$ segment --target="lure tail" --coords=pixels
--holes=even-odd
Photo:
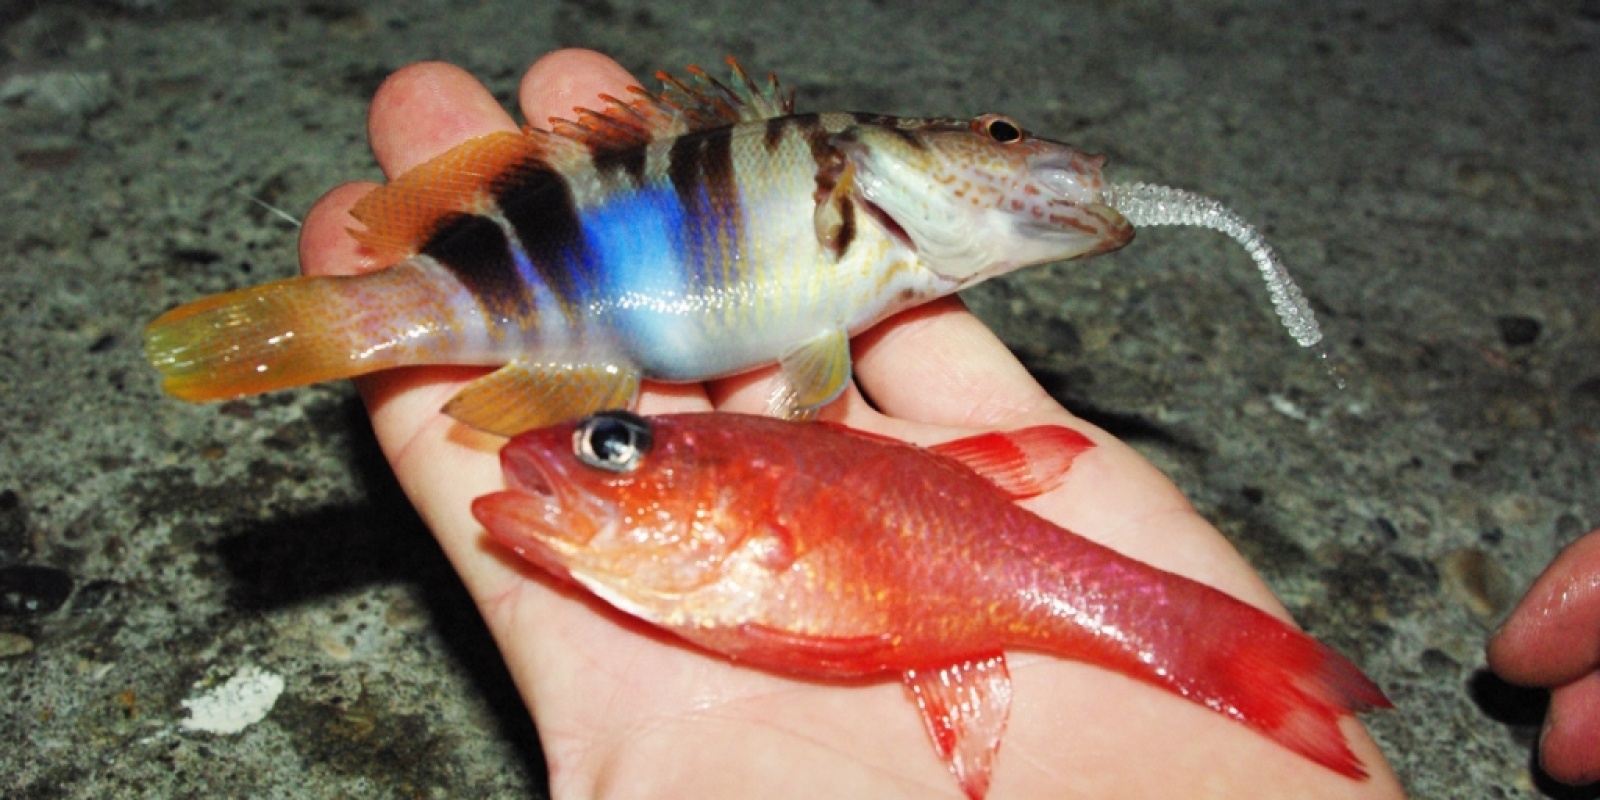
[[[1216,201],[1194,193],[1170,187],[1141,183],[1109,185],[1103,200],[1122,214],[1134,227],[1172,225],[1205,227],[1225,233],[1246,249],[1260,272],[1275,310],[1285,328],[1301,347],[1313,348],[1340,389],[1344,386],[1341,366],[1324,340],[1313,311],[1276,252],[1258,231],[1237,214]]]
[[[175,397],[194,402],[228,399],[307,384],[350,377],[415,361],[419,340],[432,339],[436,326],[425,322],[438,303],[407,277],[405,264],[361,277],[293,278],[201,299],[169,311],[152,322],[144,331],[145,356],[163,375],[163,388]],[[424,321],[416,326],[405,325],[407,320]]]

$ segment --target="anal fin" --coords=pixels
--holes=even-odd
[[[1003,653],[995,652],[932,671],[908,670],[903,675],[903,682],[918,707],[937,753],[946,764],[971,800],[981,800],[987,793],[1000,743],[1008,719],[1012,693],[1011,682]]]
[[[640,390],[641,373],[634,365],[609,362],[542,362],[516,360],[496,371],[468,384],[445,405],[443,413],[469,426],[497,435],[510,437],[522,432],[607,409],[630,407]]]
[[[800,420],[814,419],[818,411],[842,392],[851,379],[851,358],[847,332],[839,328],[831,328],[803,343],[779,358],[780,384],[775,390],[769,403],[768,415]]]
[[[1059,485],[1077,456],[1094,447],[1094,443],[1081,433],[1061,426],[1035,426],[1014,431],[985,433],[931,446],[928,450],[957,461],[990,481],[1013,498],[1020,499],[1044,493]]]

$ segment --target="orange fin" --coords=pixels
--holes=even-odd
[[[636,86],[628,87],[632,97],[626,100],[602,94],[604,106],[597,110],[574,108],[572,119],[553,117],[548,121],[552,132],[583,144],[597,156],[643,146],[653,141],[678,137],[688,133],[740,123],[767,119],[793,113],[793,93],[782,91],[775,76],[769,75],[765,86],[758,85],[731,56],[727,61],[733,71],[733,78],[727,85],[695,66],[688,67],[689,78],[681,80],[661,71],[656,76],[665,86],[658,95]]]
[[[539,362],[517,360],[467,385],[444,406],[443,413],[474,428],[505,437],[607,409],[630,407],[639,392],[641,372],[633,365],[605,362]]]
[[[930,446],[929,450],[957,461],[987,479],[1014,498],[1027,498],[1049,491],[1060,484],[1077,456],[1094,447],[1094,443],[1081,433],[1061,426],[1035,426],[1014,431],[987,433]]]
[[[342,315],[338,299],[339,278],[293,278],[204,298],[168,311],[147,326],[143,336],[146,359],[163,374],[163,389],[178,398],[196,402],[226,399],[347,377],[386,366],[382,364],[365,365],[351,358],[351,330],[341,327]]]
[[[583,159],[582,147],[573,141],[542,131],[513,132],[501,131],[471,139],[414,168],[362,198],[350,212],[366,229],[350,229],[351,235],[385,261],[400,261],[412,256],[444,222],[459,214],[485,214],[497,208],[494,193],[507,178],[529,170],[568,170]]]
[[[939,757],[944,761],[971,800],[982,800],[988,791],[994,763],[1007,722],[1012,695],[1011,682],[1003,653],[998,652],[931,671],[909,670],[903,674],[903,681],[916,704]]]

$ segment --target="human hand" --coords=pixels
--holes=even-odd
[[[414,367],[358,379],[376,434],[401,483],[475,599],[536,721],[556,798],[620,795],[672,797],[956,797],[960,789],[937,758],[898,679],[848,686],[797,680],[742,667],[661,634],[546,576],[489,541],[469,512],[474,498],[503,488],[496,454],[503,440],[470,431],[438,411],[479,369]],[[851,426],[927,444],[987,429],[1058,423],[1086,433],[1098,448],[1077,460],[1062,488],[1027,502],[1040,515],[1156,566],[1200,580],[1285,617],[1269,590],[1216,530],[1199,518],[1175,487],[1131,449],[1066,412],[1046,394],[992,334],[954,299],[932,303],[881,324],[854,341],[855,378],[872,405],[853,387],[822,416]],[[1314,764],[1214,712],[1098,667],[1028,653],[1008,655],[1016,698],[989,797],[1222,797],[1385,798],[1401,796],[1396,780],[1359,723],[1340,725],[1372,777],[1358,783]],[[515,125],[484,88],[457,67],[428,62],[399,70],[382,85],[370,109],[369,132],[378,163],[391,178],[468,138]],[[519,102],[528,119],[538,122],[596,102],[600,91],[620,96],[632,78],[604,55],[563,50],[537,61],[521,82]],[[373,185],[349,183],[326,194],[306,218],[300,256],[307,275],[353,274],[378,268],[346,233],[349,207]],[[765,408],[774,373],[770,369],[704,385],[647,384],[637,410],[646,414],[713,409],[757,413]]]
[[[1539,745],[1540,764],[1552,778],[1574,785],[1600,781],[1600,528],[1579,539],[1560,553],[1534,583],[1520,603],[1487,643],[1489,667],[1510,683],[1549,688],[1552,694]]]

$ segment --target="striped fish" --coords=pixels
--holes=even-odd
[[[354,207],[354,238],[392,266],[362,276],[295,278],[206,298],[170,311],[147,326],[144,346],[168,393],[193,402],[229,398],[411,365],[461,364],[499,367],[458,392],[443,411],[466,424],[504,436],[633,402],[643,378],[685,383],[731,375],[776,362],[782,368],[773,413],[805,418],[837,396],[851,379],[848,337],[899,311],[1026,265],[1090,256],[1119,248],[1131,239],[1133,227],[1108,201],[1099,157],[1032,136],[1007,117],[990,114],[968,120],[904,118],[848,113],[797,114],[774,77],[759,86],[730,58],[734,79],[726,84],[693,67],[684,81],[660,73],[666,88],[656,95],[640,90],[541,129],[496,133],[466,142],[377,189]]]

